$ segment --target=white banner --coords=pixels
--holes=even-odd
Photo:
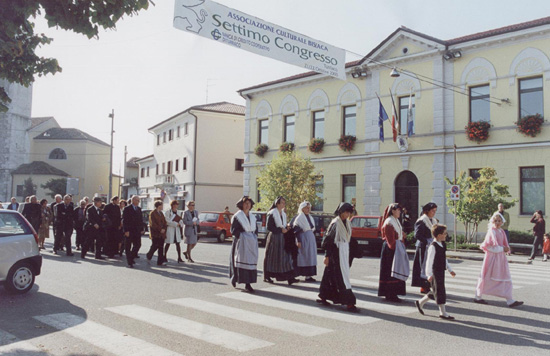
[[[341,49],[259,19],[209,0],[175,0],[174,23],[175,28],[185,31],[261,55],[344,80],[346,79],[345,70],[345,51]]]

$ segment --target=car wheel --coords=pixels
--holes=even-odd
[[[218,237],[218,242],[221,243],[225,242],[226,236],[226,232],[224,231],[222,231]]]
[[[18,294],[22,294],[27,292],[33,287],[35,279],[34,271],[30,263],[26,262],[19,262],[11,268],[8,274],[7,278],[5,282],[5,288],[11,293]]]

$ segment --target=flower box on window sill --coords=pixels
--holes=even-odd
[[[468,140],[477,142],[478,144],[487,140],[489,136],[489,130],[490,126],[490,122],[480,121],[478,122],[470,122],[465,128]]]
[[[290,152],[294,151],[295,146],[294,143],[293,143],[286,142],[282,143],[279,149],[282,152]]]
[[[309,152],[310,151],[314,153],[319,153],[323,151],[323,148],[325,144],[325,140],[321,138],[312,138],[308,145]]]
[[[255,154],[259,157],[264,157],[265,154],[268,150],[268,146],[265,144],[259,144],[255,149]]]
[[[348,135],[342,135],[339,140],[339,146],[342,150],[346,152],[350,152],[353,150],[355,143],[357,139],[356,136]]]
[[[531,115],[523,117],[516,122],[515,123],[517,127],[517,131],[527,136],[534,137],[538,135],[541,131],[542,124],[544,123],[544,118],[539,114]]]

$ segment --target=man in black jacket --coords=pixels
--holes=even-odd
[[[59,246],[54,246],[54,253],[57,254],[57,250],[64,244],[66,248],[67,256],[73,256],[72,249],[72,243],[71,238],[73,230],[74,222],[74,207],[71,201],[71,195],[65,195],[63,201],[63,202],[56,204],[54,208],[55,222],[56,232],[58,235]]]
[[[6,209],[11,210],[17,211],[19,207],[19,203],[18,203],[16,198],[14,197],[11,198],[11,202]]]
[[[61,236],[58,232],[57,230],[56,217],[56,213],[55,206],[63,201],[63,197],[59,194],[55,194],[55,201],[50,204],[50,208],[53,216],[52,220],[54,239],[53,250],[55,254],[57,250],[63,249],[62,248],[62,244]]]
[[[86,212],[86,220],[84,228],[85,230],[85,241],[82,247],[81,258],[84,259],[87,252],[94,243],[95,241],[95,258],[100,260],[105,259],[101,256],[101,252],[103,245],[105,231],[104,226],[106,218],[102,210],[101,211],[102,200],[100,197],[96,197],[92,200],[94,201],[94,206],[89,207]]]
[[[119,196],[115,196],[111,198],[111,203],[105,206],[104,213],[107,217],[108,226],[106,228],[105,253],[109,258],[114,258],[114,255],[118,253],[118,248],[119,236],[121,229],[122,218],[121,213],[119,206]]]
[[[32,195],[30,199],[30,203],[25,204],[22,214],[29,222],[32,226],[36,233],[38,233],[41,222],[42,212],[40,204],[39,204],[36,196]]]
[[[141,246],[141,238],[144,228],[143,219],[141,209],[138,205],[141,199],[138,196],[134,195],[131,200],[131,204],[123,209],[123,228],[125,239],[125,251],[127,258],[128,266],[133,269],[134,261]]]

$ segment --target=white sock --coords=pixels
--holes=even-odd
[[[419,300],[419,303],[422,308],[429,299],[429,295],[427,293],[424,297]]]
[[[476,300],[481,300],[482,298],[481,294],[479,297],[477,294],[476,294],[474,298]]]
[[[439,309],[440,311],[440,315],[447,317],[448,315],[446,311],[445,304],[438,304]]]

